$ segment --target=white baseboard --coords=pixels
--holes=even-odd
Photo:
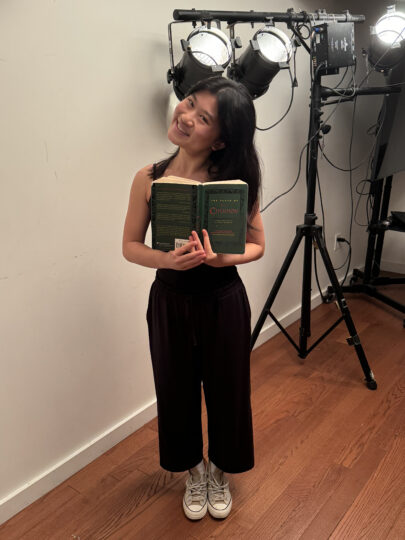
[[[382,260],[380,266],[382,270],[401,274],[405,274],[405,263],[400,263],[392,261]]]
[[[17,513],[51,490],[131,434],[157,415],[156,398],[149,403],[84,445],[62,460],[0,500],[0,524],[5,522]]]

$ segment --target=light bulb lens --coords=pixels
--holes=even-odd
[[[261,52],[265,58],[271,62],[280,63],[285,63],[289,61],[291,56],[292,50],[291,42],[285,34],[277,28],[273,27],[269,27],[258,32],[255,37],[259,46]]]
[[[188,38],[189,45],[194,58],[204,66],[210,66],[219,65],[225,67],[227,66],[231,58],[232,52],[232,48],[230,40],[223,32],[215,28],[208,29],[206,26],[202,26],[190,34]]]
[[[400,12],[393,11],[388,13],[379,19],[375,27],[376,34],[380,40],[387,44],[391,46],[401,42],[405,37],[405,15]]]

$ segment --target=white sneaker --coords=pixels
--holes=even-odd
[[[232,506],[232,499],[229,488],[229,484],[223,472],[219,469],[211,462],[209,462],[208,469],[208,512],[215,518],[226,518],[230,513]]]
[[[192,520],[198,520],[203,518],[207,512],[207,474],[203,460],[198,466],[190,470],[190,474],[187,480],[185,493],[183,499],[183,509],[186,517]]]

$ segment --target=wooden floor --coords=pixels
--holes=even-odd
[[[223,521],[214,520],[208,514],[201,522],[189,522],[183,514],[181,503],[186,473],[168,473],[158,466],[157,429],[156,420],[152,421],[0,527],[0,539],[144,539],[189,539],[222,538],[304,540],[342,539],[401,540],[405,539],[405,331],[400,313],[367,297],[347,295],[349,306],[369,362],[378,382],[378,389],[372,392],[363,385],[363,374],[355,350],[346,344],[347,330],[341,323],[303,362],[281,333],[254,352],[252,358],[252,394],[255,432],[256,466],[252,471],[230,477],[234,507],[229,517]],[[315,338],[337,318],[336,305],[323,305],[314,310],[311,328]],[[405,301],[403,285],[390,292]],[[298,323],[291,327],[292,334],[297,335]]]

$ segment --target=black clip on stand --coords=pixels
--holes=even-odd
[[[309,140],[309,163],[307,163],[308,176],[307,185],[307,200],[306,211],[303,224],[297,226],[295,237],[260,315],[251,337],[251,347],[252,349],[268,314],[282,332],[297,350],[299,357],[304,358],[339,324],[344,320],[350,335],[347,341],[349,345],[353,345],[364,373],[367,387],[372,390],[377,389],[377,383],[367,361],[366,357],[341,288],[328,253],[322,234],[322,226],[316,225],[317,216],[314,212],[315,201],[319,134],[321,129],[321,100],[331,95],[329,89],[321,87],[321,74],[317,73],[314,77],[311,95],[310,129]],[[307,342],[310,335],[311,305],[312,253],[313,243],[317,246],[332,285],[330,289],[334,296],[341,312],[341,317],[314,343],[308,348]],[[271,308],[299,246],[303,238],[305,242],[304,252],[302,294],[300,335],[298,346],[272,313]],[[364,94],[379,94],[388,93],[390,89],[370,88],[363,89],[336,89],[335,95],[349,95],[345,100],[353,99],[355,95]]]

